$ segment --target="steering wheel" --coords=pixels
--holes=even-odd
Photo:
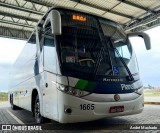
[[[77,61],[81,66],[87,66],[92,67],[95,62],[93,59],[87,58],[85,59],[81,59]],[[85,64],[81,63],[83,62],[87,62]]]

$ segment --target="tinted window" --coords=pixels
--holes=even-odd
[[[55,73],[56,73],[56,51],[54,41],[54,37],[52,33],[51,32],[51,27],[49,26],[50,27],[46,27],[45,32],[43,35],[43,40],[44,38],[43,42],[44,52],[44,66],[45,70]]]

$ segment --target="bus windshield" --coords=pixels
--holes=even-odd
[[[90,78],[93,74],[96,69],[97,69],[96,74],[98,76],[114,76],[112,75],[121,76],[127,76],[128,74],[124,65],[120,59],[121,56],[128,67],[132,74],[138,73],[138,69],[136,59],[129,41],[125,33],[122,29],[121,26],[111,21],[84,14],[71,12],[61,12],[62,20],[62,35],[58,37],[58,41],[60,48],[60,57],[62,65],[62,73],[67,76],[71,76],[79,78],[81,77]],[[96,67],[98,60],[100,60],[97,68]],[[118,53],[114,50],[117,49]]]

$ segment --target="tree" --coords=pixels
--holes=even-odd
[[[154,89],[155,88],[150,85],[148,85],[149,90],[150,89]]]

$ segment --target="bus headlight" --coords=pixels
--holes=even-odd
[[[83,96],[84,94],[84,92],[80,90],[78,90],[78,93],[77,93],[79,97]]]
[[[72,89],[72,95],[77,95],[77,90],[76,89]]]
[[[77,89],[75,89],[75,88],[62,85],[59,85],[57,88],[61,91],[68,94],[79,97],[85,96],[86,95],[90,93],[88,92]]]
[[[59,85],[58,88],[60,90],[64,92],[68,92],[69,90],[69,88],[63,85]]]

